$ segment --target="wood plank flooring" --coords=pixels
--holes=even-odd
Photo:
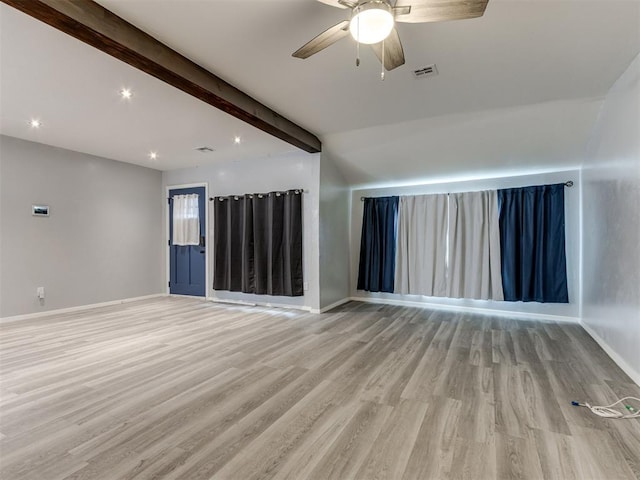
[[[580,326],[516,320],[351,302],[327,314],[318,315],[286,310],[219,305],[186,298],[163,298],[0,325],[0,477],[7,480],[104,479],[401,479],[640,479],[640,420],[604,420],[570,404],[571,399],[605,405],[624,395],[640,396],[640,390],[609,358]]]

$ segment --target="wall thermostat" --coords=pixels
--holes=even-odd
[[[49,206],[47,205],[32,205],[32,215],[35,216],[49,216]]]

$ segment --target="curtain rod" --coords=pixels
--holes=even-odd
[[[564,182],[564,186],[569,188],[573,187],[574,183],[572,180],[567,180],[569,181]],[[361,195],[360,200],[360,201],[364,201],[364,200],[369,197],[362,197]]]
[[[276,195],[283,194],[288,194],[289,191],[294,191],[294,193],[308,193],[303,189],[291,189],[287,191],[277,191],[262,193],[249,193],[237,195],[230,195],[215,197],[209,197],[209,201],[214,201],[215,198],[226,199],[233,198],[238,199],[241,197],[249,196],[251,199],[254,195],[259,196],[267,196],[274,192]]]

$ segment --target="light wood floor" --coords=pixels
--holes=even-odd
[[[579,326],[351,303],[328,314],[316,315],[284,310],[216,305],[186,298],[165,298],[0,325],[1,361],[1,479],[131,479],[136,478],[189,479],[392,479],[489,478],[626,479],[640,477],[640,420],[604,420],[569,404],[572,399],[606,405],[622,395],[640,396],[640,391]]]

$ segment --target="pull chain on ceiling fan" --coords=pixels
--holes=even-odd
[[[305,59],[335,43],[350,33],[356,42],[356,66],[360,65],[359,44],[370,44],[382,65],[381,79],[384,80],[384,70],[390,71],[404,64],[405,58],[401,42],[394,22],[421,23],[463,19],[479,17],[484,14],[488,0],[398,0],[392,5],[391,0],[317,0],[322,3],[339,8],[351,10],[351,19],[343,21],[331,27],[314,38],[292,54],[293,57]]]

